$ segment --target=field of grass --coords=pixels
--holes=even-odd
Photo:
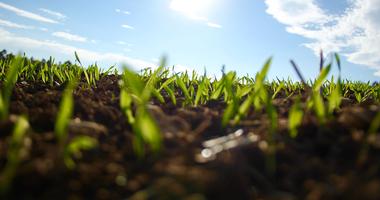
[[[302,76],[302,69],[292,61],[288,66],[296,71],[301,81],[287,80],[267,80],[266,76],[271,64],[271,59],[267,60],[255,77],[238,77],[235,72],[226,72],[222,68],[223,76],[218,79],[192,72],[177,73],[171,68],[167,68],[164,57],[157,69],[145,69],[136,73],[126,66],[121,70],[114,68],[103,70],[96,65],[83,67],[79,56],[75,52],[76,62],[56,63],[53,58],[41,60],[8,54],[2,50],[0,59],[0,199],[380,199],[380,84],[341,80],[340,73],[342,69],[338,54],[330,64],[321,59],[319,76],[312,80],[305,80]],[[339,74],[331,77],[330,70],[338,67]]]

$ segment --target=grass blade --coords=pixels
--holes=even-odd
[[[22,117],[18,117],[13,130],[12,136],[9,147],[7,157],[7,162],[3,170],[0,175],[0,197],[4,196],[10,188],[12,183],[13,178],[16,172],[17,168],[21,161],[21,157],[20,156],[23,144],[23,140],[27,131],[29,127],[29,123],[25,117],[21,116]]]
[[[76,80],[72,80],[74,81],[70,81],[63,93],[63,95],[60,104],[58,113],[55,124],[55,133],[60,144],[63,145],[67,137],[67,127],[69,123],[73,113],[74,106],[73,91],[76,85]]]
[[[24,62],[24,58],[20,56],[16,56],[16,58],[12,60],[10,66],[6,75],[6,80],[2,83],[4,84],[1,91],[0,98],[0,120],[5,120],[8,116],[10,100],[13,89],[16,83],[18,78],[18,74],[22,67]]]
[[[74,51],[76,61],[82,66],[82,64],[76,51]]]
[[[303,112],[301,108],[300,101],[299,97],[298,97],[292,107],[291,107],[289,112],[288,123],[290,134],[291,137],[294,138],[297,136],[298,132],[297,128],[299,127],[302,122],[303,114]]]

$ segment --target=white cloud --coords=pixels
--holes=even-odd
[[[160,60],[159,58],[152,58],[151,60],[156,63],[158,64]]]
[[[380,0],[352,0],[348,1],[350,5],[343,14],[329,14],[319,7],[315,0],[264,0],[268,7],[267,12],[280,22],[286,25],[286,30],[290,33],[299,35],[311,40],[313,42],[302,44],[306,47],[312,49],[317,56],[321,48],[325,53],[338,52],[346,56],[348,61],[356,64],[365,65],[376,70],[375,75],[380,77]]]
[[[123,41],[118,41],[117,44],[122,45],[127,45],[127,43]]]
[[[124,48],[123,51],[127,52],[131,52],[132,50],[128,48]]]
[[[14,28],[21,29],[30,30],[34,29],[33,30],[37,29],[41,31],[47,32],[48,30],[48,29],[43,27],[37,28],[33,26],[23,25],[24,24],[19,24],[9,21],[1,19],[0,20],[0,26],[2,26],[10,28]]]
[[[210,22],[209,22],[206,24],[210,27],[215,28],[222,28],[222,26],[218,24]]]
[[[26,29],[34,29],[34,27],[30,26],[23,25],[15,23],[5,20],[0,19],[0,26],[3,26],[11,28]]]
[[[133,45],[124,41],[117,41],[117,44],[125,46],[132,47]]]
[[[33,39],[32,38],[16,36],[7,31],[0,28],[0,45],[5,47],[9,50],[11,48],[24,51],[35,52],[44,52],[45,54],[52,55],[56,54],[57,55],[64,56],[62,55],[73,57],[75,50],[80,57],[81,61],[92,63],[96,62],[119,63],[127,63],[136,69],[142,69],[147,67],[156,68],[156,64],[142,60],[128,57],[121,54],[111,53],[110,52],[106,53],[93,51],[59,43],[52,41],[45,41]]]
[[[123,11],[120,9],[115,9],[115,12],[120,13],[122,13],[126,15],[130,15],[132,13],[129,11]]]
[[[64,32],[56,32],[52,33],[53,36],[61,38],[66,40],[78,42],[87,42],[87,38],[77,35],[75,35],[70,33]]]
[[[127,29],[133,30],[136,29],[134,27],[126,24],[120,26]]]
[[[48,9],[42,8],[39,9],[39,10],[48,14],[58,19],[59,20],[64,20],[68,17],[63,14],[59,12],[53,11]]]
[[[285,24],[300,25],[311,22],[316,23],[322,23],[328,21],[328,17],[318,5],[316,4],[314,0],[267,0],[265,1],[268,6],[267,13],[272,15],[276,19],[280,22]]]
[[[43,22],[46,23],[58,23],[57,21],[41,16],[40,15],[29,12],[15,7],[4,3],[0,2],[0,8],[2,8],[12,12],[16,14],[17,15],[30,19],[37,21]]]
[[[214,0],[191,0],[193,1],[185,0],[171,0],[169,7],[173,10],[180,13],[185,16],[189,19],[196,21],[201,22],[209,27],[214,28],[222,28],[222,26],[216,23],[212,22],[206,17],[207,13],[212,6],[213,6]]]

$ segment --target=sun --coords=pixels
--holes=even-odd
[[[204,17],[211,8],[212,6],[213,0],[172,0],[170,4],[170,8],[174,10],[182,13],[191,18],[198,19],[198,20],[203,19],[207,19]]]

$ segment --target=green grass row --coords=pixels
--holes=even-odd
[[[82,66],[79,56],[75,52],[76,62],[57,63],[51,57],[47,60],[37,60],[20,55],[15,56],[2,51],[0,55],[0,120],[8,120],[10,100],[16,82],[25,81],[32,84],[46,84],[53,86],[65,85],[67,89],[64,90],[55,125],[55,132],[64,164],[71,170],[76,166],[72,157],[79,151],[96,147],[97,141],[89,137],[79,136],[67,144],[67,127],[72,117],[73,111],[73,91],[80,83],[81,87],[97,87],[98,80],[105,76],[113,74],[119,76],[120,96],[120,108],[125,115],[135,134],[135,138],[133,143],[136,154],[141,158],[146,154],[146,144],[154,152],[159,152],[162,147],[162,140],[159,128],[155,120],[148,111],[148,105],[154,98],[162,103],[170,102],[175,105],[186,107],[204,105],[211,101],[217,101],[224,102],[226,106],[221,121],[223,127],[238,125],[247,115],[251,111],[259,111],[264,110],[267,114],[270,124],[268,132],[268,142],[270,146],[274,146],[273,137],[277,130],[278,112],[272,100],[278,98],[294,98],[295,100],[289,110],[288,123],[289,135],[294,138],[298,135],[298,128],[301,124],[305,113],[314,114],[322,126],[329,120],[334,118],[334,112],[340,109],[343,98],[355,99],[358,103],[369,101],[376,103],[380,103],[380,85],[346,80],[341,80],[340,75],[341,68],[339,55],[335,55],[335,60],[331,63],[325,64],[321,58],[320,75],[314,80],[306,81],[303,77],[301,71],[292,60],[291,64],[302,81],[296,82],[289,79],[268,81],[266,77],[271,65],[272,59],[267,60],[260,71],[253,77],[248,76],[238,77],[236,72],[224,72],[221,78],[211,78],[205,74],[201,75],[195,72],[187,72],[175,73],[174,69],[166,68],[166,63],[164,58],[156,69],[144,69],[137,73],[124,66],[122,73],[113,67],[103,70],[95,64],[87,67]],[[8,150],[8,163],[0,175],[1,176],[0,189],[4,191],[8,188],[20,160],[18,155],[22,146],[22,139],[25,135],[29,126],[26,116],[19,116],[15,122],[11,143],[13,148]],[[371,125],[369,132],[376,133],[380,125],[380,112]],[[329,75],[331,68],[337,66],[339,70],[337,78]],[[274,156],[270,156],[270,165],[274,165]],[[301,97],[305,98],[306,94],[306,102],[301,102]],[[179,97],[183,97],[184,101],[178,101]]]

